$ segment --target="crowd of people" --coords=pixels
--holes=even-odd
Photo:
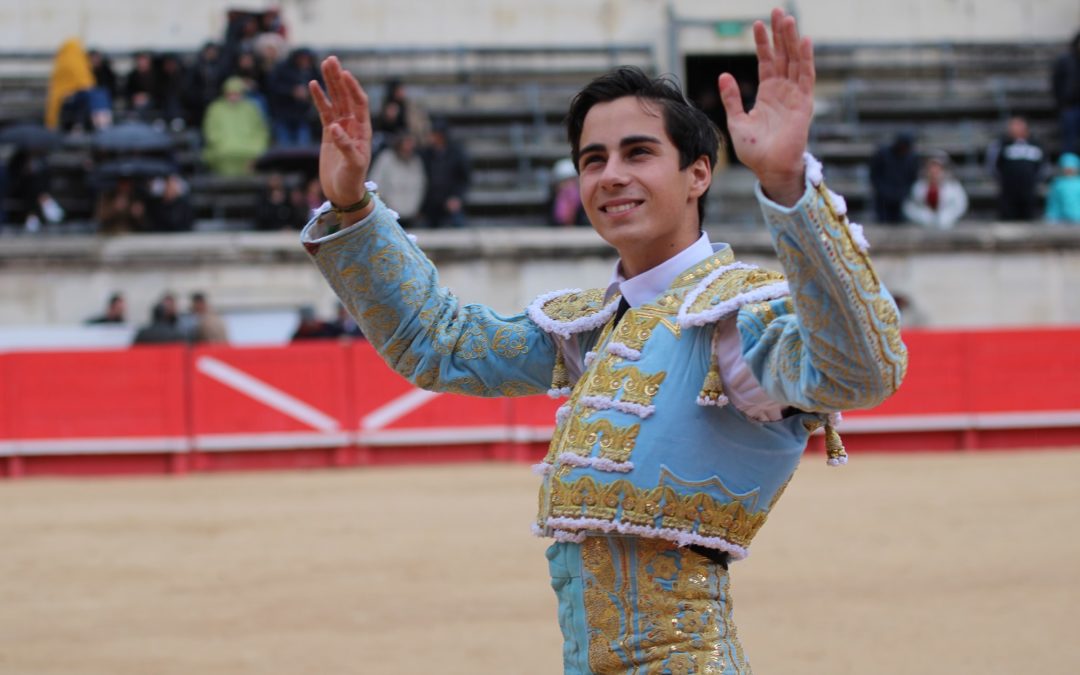
[[[190,295],[188,313],[180,313],[175,294],[166,291],[153,306],[148,322],[139,327],[134,337],[133,344],[164,344],[168,343],[223,344],[228,342],[227,328],[223,318],[210,306],[206,293],[197,290]],[[125,325],[128,321],[126,300],[122,292],[115,292],[109,296],[104,313],[86,320],[87,325]]]
[[[314,177],[321,129],[310,98],[308,82],[322,80],[313,50],[301,47],[290,50],[277,12],[232,12],[224,43],[207,42],[193,58],[144,50],[133,55],[130,73],[118,74],[107,55],[98,50],[86,51],[77,39],[66,40],[55,56],[44,116],[46,126],[63,134],[95,133],[121,122],[138,122],[162,131],[199,130],[200,160],[210,174],[231,177],[253,174],[260,159],[267,160],[258,170],[268,177],[253,217],[256,229],[298,229],[323,199]],[[404,83],[390,81],[375,118],[376,152],[387,155],[380,162],[384,199],[397,205],[415,227],[464,226],[470,162],[462,146],[452,139],[446,119],[431,120],[421,107],[408,97]],[[156,167],[137,166],[133,175],[110,176],[95,187],[93,218],[102,233],[191,230],[195,219],[189,179],[176,169],[149,176]],[[0,170],[0,190],[14,207],[6,215],[0,198],[0,222],[20,222],[30,231],[63,221],[66,214],[53,194],[46,146],[19,150]]]
[[[997,187],[997,218],[1002,221],[1017,222],[1043,221],[1049,223],[1080,224],[1080,67],[1080,33],[1076,33],[1067,50],[1054,61],[1051,76],[1051,89],[1060,121],[1060,140],[1055,167],[1049,150],[1034,138],[1027,119],[1017,115],[1008,120],[1003,134],[985,149],[984,172],[993,177]],[[952,168],[948,155],[938,150],[917,153],[915,134],[902,131],[889,143],[878,148],[870,161],[870,178],[873,191],[873,210],[877,222],[888,225],[906,223],[940,229],[950,229],[966,214],[969,202],[967,193]],[[1044,185],[1046,189],[1045,206],[1040,196]]]
[[[92,132],[129,119],[172,130],[199,129],[202,161],[209,172],[223,177],[253,174],[256,162],[273,149],[286,161],[294,161],[290,176],[268,163],[265,183],[251,216],[255,230],[297,229],[325,199],[314,176],[317,145],[321,130],[310,99],[308,81],[322,82],[315,52],[303,47],[290,49],[278,12],[232,12],[223,42],[208,42],[190,60],[173,53],[137,52],[129,72],[120,76],[100,50],[85,51],[77,40],[67,40],[57,53],[44,116],[47,126],[66,132]],[[452,138],[446,119],[429,117],[399,79],[388,82],[372,119],[374,132],[371,177],[380,187],[381,197],[398,212],[405,227],[459,227],[465,224],[465,198],[470,182],[470,161],[462,145]],[[1051,86],[1061,125],[1060,147],[1050,150],[1033,137],[1026,119],[1010,118],[1002,137],[983,150],[986,174],[998,183],[998,220],[1080,223],[1080,179],[1077,175],[1080,129],[1080,33],[1052,65]],[[950,228],[967,215],[970,201],[962,180],[943,151],[917,148],[916,133],[908,131],[879,148],[870,159],[871,208],[877,224],[910,223],[940,229]],[[197,217],[190,181],[178,169],[159,175],[112,176],[95,184],[92,217],[100,233],[191,230]],[[6,215],[0,199],[0,221],[21,222],[31,232],[62,221],[68,216],[51,189],[47,152],[20,148],[0,170],[0,189],[16,207]],[[573,166],[561,161],[552,167],[547,220],[553,226],[586,225]],[[296,174],[295,162],[306,157],[311,166]]]

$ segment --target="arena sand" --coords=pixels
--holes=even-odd
[[[154,478],[0,481],[0,674],[154,674],[447,673],[550,674],[561,672],[559,633],[543,553],[547,543],[527,533],[536,502],[536,479],[525,466],[492,464]],[[859,455],[843,470],[827,469],[821,456],[809,456],[756,542],[750,559],[733,566],[735,613],[744,645],[757,675],[800,673],[1077,673],[1080,667],[1080,450],[1054,452],[918,455]]]

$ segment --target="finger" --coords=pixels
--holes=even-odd
[[[782,25],[785,15],[783,11],[777,8],[772,11],[771,17],[772,45],[773,51],[774,73],[777,76],[783,77],[787,75],[788,61],[788,55],[782,33]]]
[[[786,52],[788,56],[788,67],[787,76],[792,82],[796,82],[798,78],[800,66],[799,43],[799,37],[796,22],[793,16],[786,16],[782,24],[782,30],[785,47]]]
[[[368,102],[368,97],[357,79],[352,73],[345,71],[343,80],[344,88],[348,99],[353,109],[353,112],[362,125],[370,120]]]
[[[332,119],[338,119],[347,115],[345,102],[344,101],[345,95],[340,83],[342,69],[339,60],[334,56],[330,56],[324,62],[323,69],[325,85],[332,105]]]
[[[799,89],[806,94],[812,94],[816,78],[812,40],[808,37],[803,37],[799,44],[800,66],[798,81]]]
[[[775,74],[773,56],[765,26],[762,21],[755,21],[753,25],[753,33],[759,68],[759,82],[763,81],[771,77]]]
[[[734,77],[729,73],[723,73],[718,80],[718,85],[720,97],[726,113],[729,129],[733,123],[736,123],[741,117],[746,115],[743,105],[738,85]]]
[[[321,124],[324,129],[329,125],[330,120],[331,106],[330,101],[317,81],[311,80],[308,85],[314,103],[319,115]]]

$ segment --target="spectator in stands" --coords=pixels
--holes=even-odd
[[[110,103],[116,100],[119,93],[119,87],[117,77],[109,57],[99,50],[93,49],[87,53],[95,80],[96,86],[101,88],[108,94]]]
[[[1006,221],[1029,221],[1036,217],[1038,196],[1037,189],[1046,169],[1045,155],[1042,148],[1031,139],[1028,124],[1024,118],[1017,116],[1008,120],[1006,136],[991,145],[987,153],[987,163],[996,175],[999,185],[999,219]]]
[[[941,229],[951,229],[968,209],[968,197],[962,185],[954,178],[949,170],[949,157],[943,153],[938,153],[929,157],[924,164],[923,176],[913,185],[911,192],[903,207],[904,214],[908,221],[926,227]]]
[[[39,230],[43,222],[60,222],[65,215],[63,210],[50,194],[51,174],[44,151],[35,149],[19,149],[12,155],[7,168],[7,180],[10,184],[10,192],[5,193],[16,200],[17,210],[12,214],[14,220],[23,220],[27,230],[32,232]]]
[[[281,34],[270,32],[262,32],[254,41],[250,50],[254,57],[256,66],[260,75],[260,81],[265,84],[268,77],[288,54],[286,41]]]
[[[196,127],[201,127],[205,110],[218,95],[227,71],[220,46],[216,42],[208,41],[202,47],[188,73],[187,80],[184,90],[186,115],[189,124]]]
[[[372,163],[369,179],[378,185],[380,196],[387,205],[399,213],[399,222],[402,227],[409,228],[415,224],[425,194],[427,179],[423,161],[416,151],[416,139],[405,131],[401,131],[394,137],[389,150],[378,155]]]
[[[153,81],[153,106],[158,114],[157,119],[161,119],[175,131],[183,130],[186,125],[183,101],[184,87],[187,77],[183,64],[178,56],[174,54],[168,53],[160,56],[158,63],[157,72]]]
[[[316,65],[313,52],[309,49],[301,48],[293,51],[286,60],[277,66],[270,76],[268,83],[268,90],[274,141],[280,147],[288,147],[312,145],[313,141],[310,93],[308,89],[308,83],[313,80],[321,82],[322,77]]]
[[[468,157],[461,145],[451,139],[448,122],[443,117],[433,121],[429,137],[429,143],[422,153],[427,175],[427,188],[421,211],[424,226],[435,228],[450,226],[461,227],[465,226],[464,198],[470,182],[470,166]]]
[[[579,176],[571,158],[563,158],[556,163],[552,170],[549,204],[549,221],[551,225],[560,226],[588,225],[588,221],[580,195]]]
[[[402,133],[407,133],[413,136],[418,143],[423,143],[428,137],[431,127],[431,122],[426,112],[409,97],[404,83],[396,78],[387,82],[383,99],[378,112],[373,119],[373,128],[377,135],[372,149],[376,154],[389,143],[390,139]]]
[[[195,221],[194,207],[192,203],[189,184],[177,172],[167,176],[157,177],[150,182],[148,204],[148,229],[159,232],[179,232],[191,230]]]
[[[272,230],[295,229],[298,222],[305,222],[310,212],[303,192],[297,187],[289,188],[283,175],[278,172],[270,176],[256,208],[255,221],[256,229],[265,231]]]
[[[227,343],[227,329],[224,321],[209,305],[205,292],[193,292],[190,298],[191,305],[190,312],[193,322],[191,333],[191,341],[195,343]]]
[[[246,86],[246,97],[257,104],[268,124],[271,122],[269,103],[265,94],[266,88],[267,75],[259,67],[254,53],[246,50],[238,55],[233,75],[242,79]]]
[[[45,113],[45,125],[49,128],[67,130],[74,128],[86,130],[108,127],[112,121],[112,101],[105,89],[97,86],[89,59],[79,39],[68,39],[58,50],[49,81]]]
[[[156,304],[152,309],[150,322],[139,329],[134,338],[134,344],[138,345],[145,344],[160,344],[186,342],[185,337],[176,324],[174,313],[171,319],[167,304],[163,301]]]
[[[895,137],[891,144],[879,148],[871,158],[870,169],[870,178],[873,191],[874,206],[877,222],[884,224],[898,224],[903,222],[902,206],[918,176],[918,160],[914,151],[914,136],[907,132],[901,132]]]
[[[156,78],[152,54],[146,50],[135,53],[133,69],[126,78],[124,92],[128,113],[132,117],[145,121],[152,121],[154,114],[154,94],[157,89]]]
[[[1080,31],[1071,40],[1068,51],[1060,55],[1054,63],[1052,75],[1052,90],[1060,117],[1063,152],[1074,153],[1080,152]]]
[[[1080,157],[1073,153],[1064,153],[1059,159],[1058,165],[1061,173],[1051,180],[1048,193],[1045,218],[1049,223],[1080,224]]]
[[[99,324],[121,324],[125,322],[126,304],[123,294],[119,292],[115,292],[110,295],[105,312],[101,315],[88,319],[86,323],[94,325]]]
[[[269,145],[269,130],[261,112],[256,104],[245,97],[246,85],[240,77],[229,77],[222,86],[223,95],[214,101],[207,110],[203,125],[204,146],[203,159],[214,173],[221,175],[242,175],[251,173],[255,159],[265,152]]]
[[[23,220],[26,230],[30,232],[37,232],[45,222],[53,224],[62,222],[66,214],[64,210],[53,197],[50,191],[51,173],[46,156],[44,151],[35,149],[20,149],[13,154],[8,165],[8,180],[10,184],[10,196],[16,199],[21,211],[13,214]]]
[[[98,199],[95,216],[100,232],[107,234],[118,234],[145,230],[147,213],[145,197],[132,178],[125,177],[117,180],[116,184],[102,193]]]
[[[301,340],[334,338],[340,335],[339,329],[330,323],[317,318],[314,308],[305,305],[299,311],[299,323],[291,339],[295,342]]]

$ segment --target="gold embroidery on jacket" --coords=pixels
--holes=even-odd
[[[599,443],[600,451],[599,456],[622,462],[628,459],[634,447],[640,428],[640,423],[624,427],[617,426],[607,419],[601,419],[593,421],[585,421],[579,416],[572,416],[566,424],[565,431],[557,444],[553,444],[557,449],[554,456],[562,452],[570,452],[583,456],[590,456]]]
[[[594,314],[604,308],[604,299],[605,291],[601,289],[589,289],[584,291],[564,294],[548,301],[542,306],[543,313],[550,318],[557,321],[566,322]]]
[[[496,330],[491,342],[491,346],[495,353],[504,358],[513,358],[529,352],[527,341],[528,336],[524,327],[516,324],[506,324]]]
[[[741,502],[721,502],[704,493],[679,494],[673,487],[639,488],[624,478],[607,484],[599,483],[590,476],[583,476],[569,483],[553,476],[550,485],[550,515],[556,517],[579,518],[598,518],[639,525],[656,526],[659,520],[664,527],[711,537],[719,537],[739,546],[746,547],[767,519],[767,511],[748,512]]]
[[[621,389],[622,395],[618,400],[643,405],[650,405],[657,394],[661,384],[667,375],[666,371],[649,374],[644,373],[635,366],[614,367],[614,362],[621,359],[604,357],[597,362],[585,385],[584,394],[606,396],[615,399]]]

